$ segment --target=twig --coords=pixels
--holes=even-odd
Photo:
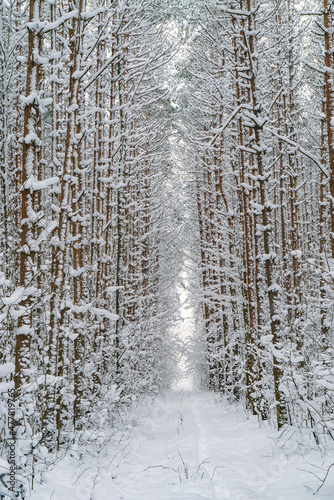
[[[208,459],[203,460],[200,464],[199,464],[197,469],[196,474],[198,474],[200,468],[203,464],[208,463]]]
[[[193,476],[193,482],[195,482],[197,476],[200,470],[201,466],[205,464],[206,463],[208,463],[208,459],[203,460],[200,464],[199,464],[195,474]],[[201,477],[202,481],[204,476],[205,471],[204,470]]]
[[[88,470],[92,468],[90,465],[89,467],[85,468],[79,475],[73,484],[75,485],[81,476]]]
[[[176,473],[179,471],[171,467],[167,466],[157,465],[153,465],[155,466],[149,466],[145,469],[140,472],[144,472],[148,470],[148,469],[155,468],[169,469],[172,470]]]
[[[188,469],[187,465],[184,461],[182,456],[179,450],[177,450],[183,465],[183,467],[186,479],[189,479]]]
[[[325,476],[323,480],[322,479],[322,483],[319,487],[314,494],[318,493],[320,489],[321,489],[325,482],[328,476],[330,470],[334,465],[334,463],[332,463],[328,468]]]
[[[211,479],[212,481],[213,479],[217,468],[226,468],[223,466],[219,466],[219,465],[215,467],[212,474]]]
[[[311,474],[315,476],[319,481],[322,481],[319,476],[317,476],[314,472],[310,471],[311,470],[297,468],[298,471],[306,472]]]

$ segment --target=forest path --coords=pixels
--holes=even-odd
[[[245,414],[234,408],[228,408],[215,400],[215,394],[200,391],[172,390],[163,396],[140,405],[133,413],[124,429],[114,436],[107,448],[102,449],[98,460],[96,455],[80,457],[80,452],[67,457],[52,471],[45,475],[44,482],[31,497],[35,500],[143,500],[304,500],[314,498],[313,492],[321,485],[312,472],[324,477],[324,472],[312,467],[310,463],[325,467],[331,463],[329,458],[323,465],[317,452],[311,450],[303,459],[298,453],[297,446],[292,441],[285,444],[284,452],[267,436],[277,437],[276,433],[267,426],[260,428],[255,418],[247,419]],[[315,498],[319,500],[328,500],[333,498],[334,477],[330,477]]]

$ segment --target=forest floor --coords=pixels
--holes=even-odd
[[[222,404],[213,393],[192,390],[186,378],[184,383],[162,396],[139,403],[127,415],[119,429],[114,431],[108,445],[101,445],[98,453],[97,444],[101,436],[96,439],[95,448],[79,447],[66,455],[55,467],[44,474],[43,481],[29,497],[35,500],[267,500],[304,500],[315,498],[322,500],[332,500],[334,488],[334,466],[330,469],[327,479],[314,497],[328,468],[334,460],[333,453],[322,455],[311,442],[301,444],[295,435],[291,440],[288,434],[281,436],[266,423],[260,427],[256,418],[247,416],[239,407]]]

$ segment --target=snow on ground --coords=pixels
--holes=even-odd
[[[43,485],[37,487],[31,496],[32,500],[267,500],[305,500],[313,498],[320,500],[332,500],[334,496],[334,466],[330,471],[327,481],[314,498],[313,494],[322,483],[314,476],[324,477],[328,466],[334,461],[329,457],[321,458],[320,453],[310,448],[303,458],[294,444],[280,449],[276,444],[277,433],[268,426],[260,427],[255,417],[247,418],[243,412],[218,402],[216,396],[211,393],[191,390],[191,382],[186,378],[183,384],[153,401],[147,400],[129,413],[126,425],[113,436],[108,446],[96,453],[81,455],[80,449],[69,454],[51,471],[45,473]]]

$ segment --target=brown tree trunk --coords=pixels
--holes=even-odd
[[[24,117],[22,151],[21,188],[21,207],[20,262],[20,273],[19,280],[20,286],[24,289],[33,284],[35,271],[33,270],[35,258],[34,229],[31,215],[34,210],[34,195],[32,189],[26,185],[36,172],[37,153],[40,142],[38,126],[39,114],[37,99],[33,94],[39,87],[37,65],[33,55],[34,50],[38,51],[38,41],[35,29],[28,29],[28,45],[26,79],[26,100],[24,108]],[[17,396],[20,395],[22,385],[29,381],[30,355],[30,348],[32,329],[30,310],[31,300],[27,291],[27,296],[21,304],[25,312],[18,318],[18,328],[16,336],[15,355],[15,387]],[[38,0],[29,0],[29,23],[37,19],[40,7]]]
[[[334,89],[332,72],[334,68],[334,35],[333,31],[334,27],[334,6],[331,0],[324,0],[324,7],[325,49],[325,67],[326,71],[324,76],[325,80],[326,104],[326,115],[327,133],[328,147],[329,169],[329,183],[331,199],[330,200],[330,217],[331,225],[330,229],[331,233],[331,257],[334,258],[334,176],[334,127],[333,123],[334,117]]]

